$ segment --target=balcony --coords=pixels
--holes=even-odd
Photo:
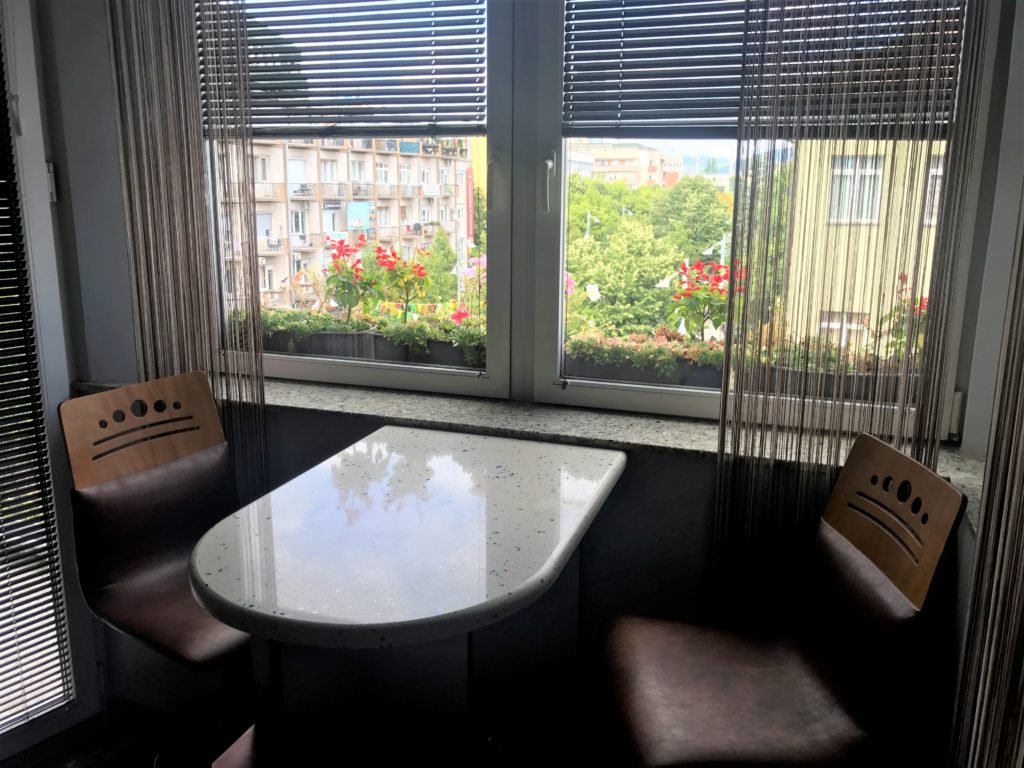
[[[361,235],[365,236],[367,240],[373,241],[377,239],[377,227],[350,227],[348,230],[348,239],[351,241],[355,241]]]
[[[409,223],[402,225],[402,232],[401,234],[403,239],[413,239],[419,237],[422,231],[422,225],[418,223],[414,224]]]
[[[418,141],[404,140],[399,140],[399,152],[405,154],[418,154],[420,150],[420,145]]]
[[[454,145],[443,144],[441,147],[441,152],[442,156],[449,157],[458,157],[458,147]]]
[[[352,182],[351,185],[353,198],[372,198],[374,195],[374,184],[367,182]]]
[[[322,233],[292,233],[290,236],[290,242],[293,250],[313,250],[324,247],[325,240]]]
[[[449,197],[457,195],[457,188],[455,185],[447,184],[441,184],[441,195]]]
[[[377,197],[391,198],[395,196],[396,185],[385,183],[376,183],[375,188]]]
[[[311,198],[315,197],[315,184],[308,182],[290,182],[288,185],[288,193],[290,198]]]
[[[284,189],[284,184],[278,182],[256,181],[254,184],[254,195],[256,200],[278,200],[283,197]]]
[[[422,150],[424,154],[429,154],[434,155],[438,154],[439,144],[436,142],[430,141],[432,142],[424,142],[422,145]]]
[[[438,197],[440,194],[440,185],[434,184],[422,184],[420,187],[422,196],[427,197]]]
[[[393,153],[398,151],[398,141],[393,139],[376,139],[374,143],[376,151]]]
[[[359,150],[373,150],[373,139],[351,139],[351,148]]]
[[[379,242],[391,242],[398,239],[401,227],[397,226],[380,226],[375,228],[376,237],[375,239]]]
[[[282,238],[264,237],[259,237],[257,240],[257,253],[273,254],[282,253],[284,249],[284,242]]]
[[[324,182],[320,184],[321,197],[328,199],[348,198],[348,185],[344,182]]]
[[[311,138],[303,138],[301,139],[295,139],[292,143],[298,144],[309,145],[313,145],[315,142],[315,140]]]
[[[321,140],[321,145],[326,148],[342,148],[346,146],[346,139],[336,138],[326,138]]]
[[[402,197],[416,197],[418,194],[418,185],[405,183],[400,185],[400,193]]]

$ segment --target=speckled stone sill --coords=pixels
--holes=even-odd
[[[630,451],[652,451],[714,457],[718,451],[719,429],[715,422],[683,418],[499,400],[273,379],[266,379],[266,401],[268,405],[314,411],[343,413],[352,417],[379,418],[392,424],[430,428],[442,428]],[[975,529],[984,475],[984,461],[963,456],[956,448],[947,448],[940,452],[938,471],[968,496],[968,518]]]
[[[719,434],[717,423],[711,421],[509,401],[276,379],[267,379],[265,385],[267,405],[304,410],[341,413],[352,417],[381,419],[395,425],[447,429],[631,451],[666,452],[708,457],[717,455]],[[967,516],[973,528],[977,529],[977,512],[983,484],[985,460],[964,456],[955,448],[945,448],[940,452],[938,471],[968,496]],[[76,383],[75,391],[84,394],[111,388],[110,384]]]

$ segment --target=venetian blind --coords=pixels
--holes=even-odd
[[[743,0],[565,0],[562,132],[566,135],[629,137],[659,136],[734,137],[737,133],[741,84],[747,88],[745,114],[754,107],[773,116],[773,127],[781,131],[815,126],[852,133],[867,125],[879,131],[937,120],[949,124],[955,96],[964,0],[807,0],[767,9]],[[755,50],[763,65],[744,70],[744,40],[748,64]]]
[[[352,0],[343,4],[307,0],[246,0],[244,4],[254,136],[286,136],[467,134],[484,133],[486,122],[486,0]],[[216,57],[217,45],[233,45],[199,29],[200,68],[205,87],[219,72],[205,64]],[[204,87],[204,116],[208,126],[212,113],[206,108]]]
[[[0,99],[0,733],[74,698],[61,571],[56,531],[33,316],[7,99]],[[3,58],[0,54],[0,82],[6,83]]]

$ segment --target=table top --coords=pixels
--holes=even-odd
[[[626,455],[617,451],[505,438],[386,426],[216,524],[193,550],[190,572],[194,594],[213,616],[244,631],[284,642],[350,648],[384,647],[445,637],[486,626],[534,601],[555,581],[624,468]]]

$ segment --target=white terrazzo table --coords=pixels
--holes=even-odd
[[[395,646],[433,640],[479,629],[521,609],[544,593],[561,572],[625,466],[625,455],[618,451],[497,437],[386,426],[218,523],[197,544],[191,560],[191,582],[197,599],[215,618],[258,637],[281,643],[359,649]]]

